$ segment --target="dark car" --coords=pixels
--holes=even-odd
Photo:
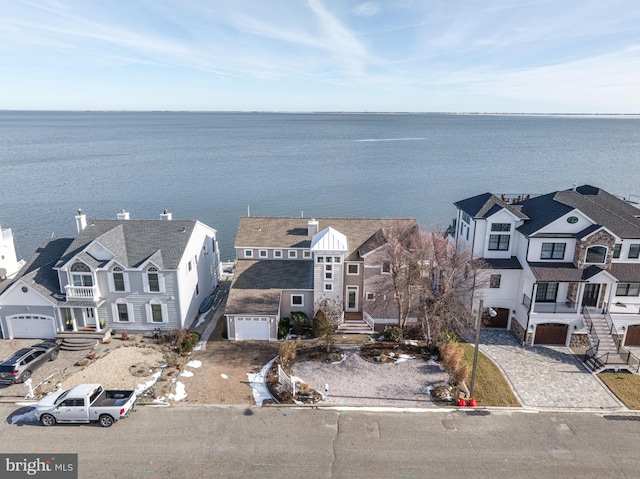
[[[8,358],[0,364],[0,383],[8,384],[23,382],[30,378],[32,373],[46,362],[55,360],[58,356],[59,348],[54,342],[44,342],[43,343],[26,348],[19,349]]]

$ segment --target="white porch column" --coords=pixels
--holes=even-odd
[[[97,307],[94,307],[93,310],[93,314],[95,319],[96,327],[96,332],[100,332],[102,330],[100,325],[100,321],[98,317],[98,311]]]
[[[580,315],[581,313],[583,304],[585,284],[586,285],[588,283],[579,283],[579,286],[577,294],[578,295],[577,300],[578,310],[577,310]]]
[[[74,308],[70,308],[70,313],[72,320],[72,329],[75,333],[76,332],[78,331],[77,327],[77,323],[76,321]]]

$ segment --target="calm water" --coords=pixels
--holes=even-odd
[[[251,215],[286,216],[386,217],[416,217],[424,229],[449,223],[454,213],[453,201],[488,191],[499,193],[543,193],[587,182],[621,196],[640,195],[640,117],[489,116],[432,114],[357,114],[42,112],[0,112],[0,226],[13,229],[19,256],[27,259],[46,236],[75,236],[74,213],[81,207],[89,217],[112,218],[124,207],[136,219],[157,218],[166,207],[176,219],[198,219],[218,230],[223,260],[234,258],[233,243],[239,218],[250,210]]]

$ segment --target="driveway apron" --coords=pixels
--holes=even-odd
[[[509,331],[485,329],[481,333],[480,350],[494,361],[501,369],[523,406],[545,409],[560,409],[565,408],[614,410],[625,409],[625,407],[596,376],[592,374],[568,348],[548,346],[523,347]]]

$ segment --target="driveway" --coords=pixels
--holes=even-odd
[[[608,410],[625,409],[625,407],[596,376],[592,374],[572,352],[569,348],[549,346],[522,347],[509,331],[485,329],[481,331],[481,341],[480,350],[494,361],[502,371],[523,406],[545,409],[571,408],[576,409],[597,409]]]

